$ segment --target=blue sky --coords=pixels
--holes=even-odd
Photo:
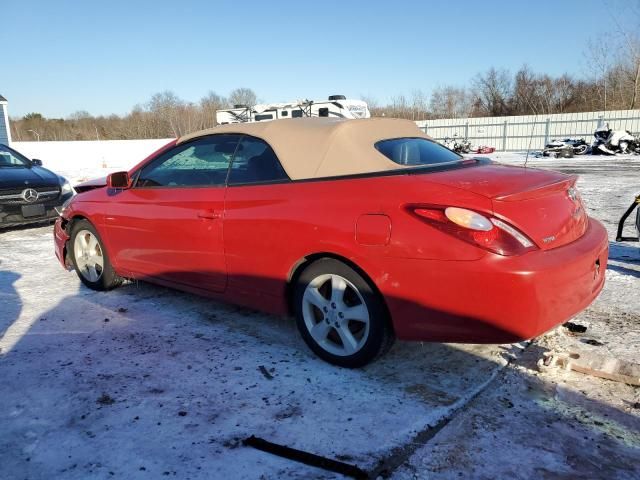
[[[196,101],[211,90],[224,96],[235,87],[251,87],[262,100],[271,102],[305,98],[321,98],[337,92],[352,97],[371,96],[384,103],[392,96],[420,89],[427,93],[441,84],[465,85],[475,74],[493,65],[514,70],[526,62],[535,70],[557,75],[566,72],[579,76],[586,72],[584,53],[588,40],[615,28],[602,0],[536,0],[382,1],[254,1],[144,0],[76,1],[1,0],[0,57],[0,94],[8,98],[10,115],[17,116],[36,111],[48,116],[65,116],[82,109],[94,114],[126,113],[137,103],[146,102],[153,93],[169,89],[188,101]]]

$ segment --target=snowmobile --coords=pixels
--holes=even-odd
[[[480,146],[474,150],[474,153],[483,154],[488,154],[493,153],[496,151],[495,147],[485,146]]]
[[[597,154],[614,155],[617,153],[625,154],[636,153],[640,154],[640,140],[630,132],[625,130],[611,130],[607,123],[597,128],[594,134],[595,139],[591,146],[592,154]]]
[[[561,140],[554,140],[546,145],[542,152],[543,156],[554,156],[559,157],[566,156],[561,153],[570,149],[572,150],[573,155],[581,155],[586,154],[589,150],[589,146],[584,139],[568,138]]]
[[[630,207],[624,213],[619,222],[616,237],[616,241],[620,242],[623,241],[640,241],[640,208],[637,207],[640,205],[640,195],[637,195]],[[622,234],[625,222],[635,209],[636,210],[635,225],[636,233],[636,237],[626,237]]]
[[[471,143],[466,139],[459,139],[456,133],[453,137],[446,137],[444,140],[444,146],[455,152],[459,154],[465,154],[471,152]]]

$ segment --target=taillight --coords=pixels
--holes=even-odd
[[[445,215],[449,220],[462,227],[473,230],[482,231],[490,231],[493,227],[492,223],[487,218],[482,215],[467,209],[455,207],[447,207],[444,211]]]
[[[456,207],[411,207],[411,211],[420,218],[436,228],[469,243],[501,255],[510,256],[521,254],[537,248],[533,242],[524,234],[512,226],[499,219],[486,216],[468,209]]]

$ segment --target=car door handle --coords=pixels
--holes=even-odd
[[[213,210],[200,210],[197,215],[199,218],[210,219],[217,219],[221,218],[221,214]]]

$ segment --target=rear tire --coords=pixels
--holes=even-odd
[[[298,328],[305,342],[314,353],[324,360],[335,365],[348,368],[362,367],[387,352],[392,346],[395,339],[387,310],[382,298],[362,276],[350,267],[335,259],[325,258],[316,261],[307,267],[297,279],[294,289],[294,306]]]
[[[69,243],[69,253],[76,273],[86,287],[99,291],[107,291],[120,285],[124,281],[114,271],[101,239],[93,225],[85,219],[73,221]]]
[[[586,154],[589,148],[588,145],[580,145],[574,148],[574,154],[577,155],[581,155]]]

